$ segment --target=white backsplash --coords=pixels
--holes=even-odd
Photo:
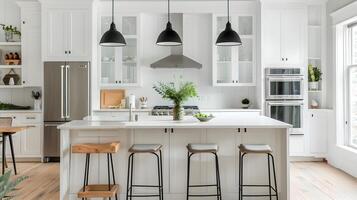
[[[17,88],[15,89],[0,89],[0,102],[7,103],[9,103],[22,106],[29,106],[33,107],[34,103],[34,99],[32,97],[32,91],[35,90],[40,90],[37,88]]]

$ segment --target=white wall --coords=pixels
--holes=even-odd
[[[329,90],[327,91],[328,101],[328,106],[333,108],[334,112],[334,115],[331,120],[333,122],[334,128],[329,132],[328,147],[328,162],[332,165],[356,177],[357,177],[357,151],[345,146],[344,137],[345,132],[344,129],[344,110],[343,105],[344,101],[343,96],[343,74],[344,72],[343,65],[338,65],[335,63],[339,63],[339,59],[335,59],[337,54],[341,54],[344,48],[343,46],[336,46],[336,40],[343,40],[342,36],[336,35],[336,27],[332,20],[330,14],[356,1],[354,0],[330,0],[327,5],[328,33],[327,41],[328,57],[328,70],[327,72],[329,81],[327,82]],[[345,15],[346,19],[345,20],[353,16],[357,16],[357,9],[352,9],[354,13],[341,12],[340,16]],[[352,14],[351,16],[347,16],[347,14]],[[341,29],[339,26],[337,29]]]

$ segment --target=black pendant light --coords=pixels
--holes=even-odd
[[[157,40],[156,44],[162,46],[178,46],[182,45],[182,42],[180,37],[177,32],[172,29],[172,25],[170,21],[170,0],[168,0],[168,21],[165,30],[161,32]]]
[[[104,33],[100,41],[100,45],[106,47],[121,47],[126,45],[126,42],[122,34],[118,31],[117,32],[116,26],[114,23],[114,0],[112,0],[112,22],[108,31]]]
[[[227,0],[227,19],[228,17],[227,22],[225,30],[221,32],[216,41],[216,45],[219,46],[238,46],[242,45],[241,39],[240,38],[238,34],[232,29],[230,21],[230,17],[229,8],[230,8],[229,4],[229,0]]]

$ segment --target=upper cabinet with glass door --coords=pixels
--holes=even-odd
[[[99,51],[101,82],[101,88],[110,88],[132,86],[140,86],[139,73],[139,16],[133,15],[131,16],[119,16],[115,18],[115,22],[118,30],[122,33],[126,41],[127,45],[123,47],[100,47]],[[107,30],[111,23],[111,16],[102,16],[100,19],[101,27],[101,32],[98,37],[98,44],[101,37]]]
[[[229,47],[221,46],[216,46],[215,43],[217,37],[225,28],[227,21],[227,17],[223,15],[219,16],[215,15],[213,19],[213,86],[255,86],[255,71],[256,67],[255,48],[255,22],[253,16],[242,16],[234,15],[230,17],[230,21],[234,30],[237,31],[242,41],[242,45]]]

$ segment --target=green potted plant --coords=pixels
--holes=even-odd
[[[5,33],[5,40],[8,42],[14,42],[14,35],[16,35],[20,37],[21,36],[21,32],[17,29],[18,28],[11,25],[0,24],[1,27],[2,25],[2,28]]]
[[[318,90],[319,88],[319,81],[322,80],[322,73],[320,69],[316,67],[312,67],[314,66],[310,64],[308,66],[308,78],[309,84],[308,86],[309,90]]]
[[[12,181],[10,179],[11,174],[11,170],[9,171],[8,171],[3,175],[0,176],[0,199],[2,200],[6,200],[14,198],[13,197],[8,194],[13,191],[17,185],[29,177],[25,176],[23,176],[19,177]]]
[[[173,113],[173,120],[182,120],[184,114],[182,106],[184,102],[193,97],[197,97],[197,93],[195,85],[191,82],[182,82],[178,84],[178,86],[173,83],[174,82],[168,83],[163,83],[159,82],[158,84],[153,86],[153,89],[157,92],[165,99],[172,100],[174,104]]]
[[[243,110],[244,109],[248,109],[250,105],[250,100],[247,98],[245,98],[241,101],[242,105]]]

